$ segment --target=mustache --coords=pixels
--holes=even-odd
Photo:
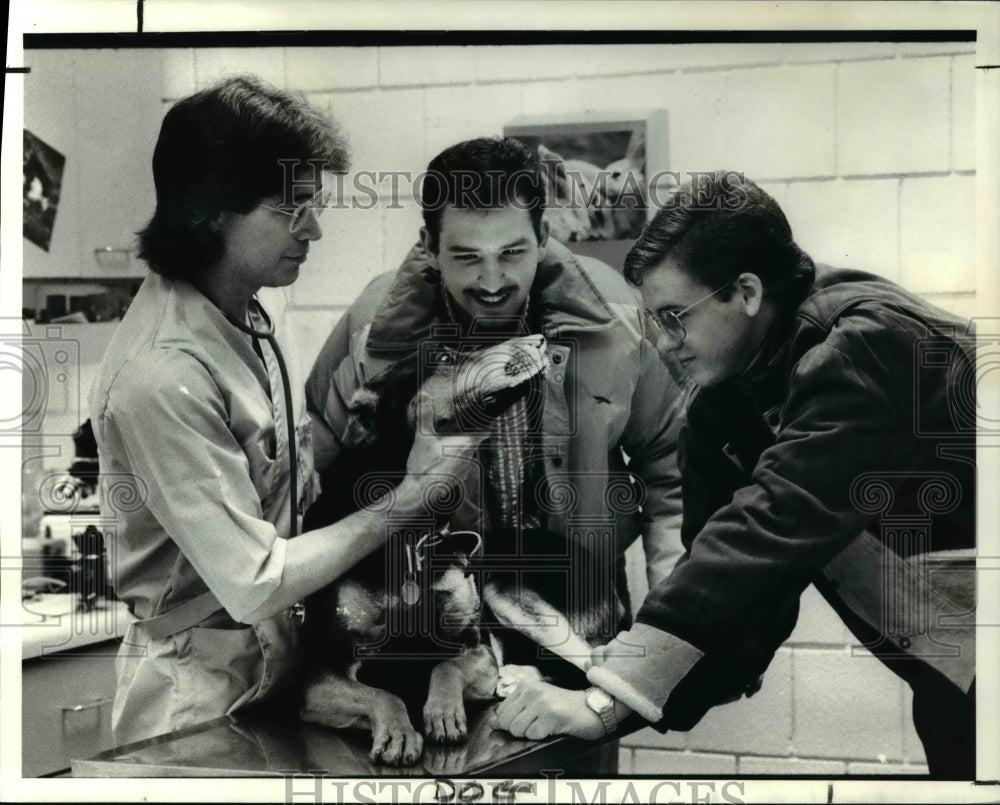
[[[496,291],[489,292],[473,289],[466,289],[463,294],[477,298],[483,296],[501,296],[508,295],[517,291],[518,287],[515,285],[508,285]]]

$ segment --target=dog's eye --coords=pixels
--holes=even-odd
[[[444,365],[448,365],[452,363],[452,356],[446,352],[442,352],[438,357],[438,363]]]

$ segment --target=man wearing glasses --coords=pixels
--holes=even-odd
[[[859,641],[913,688],[913,718],[933,776],[970,780],[975,774],[974,580],[970,574],[928,572],[936,553],[975,547],[975,361],[969,324],[876,275],[818,266],[795,244],[787,220],[774,200],[740,174],[721,172],[684,186],[652,220],[626,258],[625,275],[642,292],[652,339],[663,356],[678,359],[700,388],[690,404],[681,440],[684,555],[669,578],[650,592],[631,629],[595,652],[588,678],[613,696],[618,721],[634,709],[660,729],[690,729],[711,706],[738,697],[765,668],[795,625],[802,590],[814,583]],[[565,697],[539,696],[537,686],[525,686],[497,708],[501,725],[533,739],[561,731],[585,737],[586,716]],[[890,526],[901,519],[911,523],[905,533]]]

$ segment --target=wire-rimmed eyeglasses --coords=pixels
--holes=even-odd
[[[656,332],[667,335],[679,345],[683,343],[687,334],[681,318],[689,313],[693,308],[712,297],[731,285],[730,281],[678,312],[664,310],[652,311],[648,309],[644,310],[647,319],[652,325]]]
[[[289,227],[289,233],[296,233],[304,227],[307,219],[306,213],[311,211],[314,218],[318,219],[327,205],[330,195],[320,190],[311,198],[299,204],[292,209],[285,209],[260,202],[259,206],[284,215],[290,216]]]

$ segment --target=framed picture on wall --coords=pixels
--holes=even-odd
[[[25,128],[23,134],[23,233],[25,237],[48,252],[60,196],[65,157]]]
[[[657,192],[662,179],[668,182],[667,113],[663,110],[641,113],[608,115],[587,114],[534,118],[518,118],[505,125],[504,132],[538,151],[547,185],[548,199],[546,214],[552,235],[577,253],[592,256],[620,269],[625,255],[651,214],[651,195]]]

